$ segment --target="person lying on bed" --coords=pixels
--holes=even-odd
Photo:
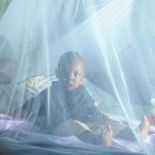
[[[50,119],[48,119],[48,128],[45,124],[39,123],[45,126],[43,130],[44,132],[59,136],[69,136],[74,135],[81,139],[82,141],[95,144],[99,144],[112,145],[112,137],[118,137],[125,138],[131,140],[135,140],[134,135],[130,129],[116,121],[110,119],[97,108],[94,103],[95,103],[94,99],[90,96],[88,92],[85,88],[81,83],[84,77],[85,63],[84,59],[76,52],[67,52],[61,56],[58,63],[58,67],[56,71],[56,75],[59,80],[53,82],[51,87],[46,90],[42,92],[36,97],[29,101],[27,101],[23,108],[23,113],[25,110],[25,118],[36,118],[37,114],[41,118],[42,115],[44,118],[48,118],[47,114],[50,114]],[[140,129],[142,137],[145,138],[147,135],[149,128],[149,121],[145,115],[144,119],[140,125]],[[37,119],[37,122],[41,122],[41,119]]]

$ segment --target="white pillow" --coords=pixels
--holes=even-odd
[[[26,90],[30,92],[35,95],[39,93],[47,88],[51,85],[52,81],[54,78],[54,76],[48,77],[46,77],[43,75],[39,76],[35,76],[30,78],[25,81],[26,85],[24,86],[26,86]]]

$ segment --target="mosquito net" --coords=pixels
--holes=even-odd
[[[66,146],[82,148],[99,151],[103,150],[116,152],[120,151],[153,155],[155,152],[154,146],[155,142],[154,134],[155,112],[154,108],[155,104],[155,81],[154,68],[155,64],[154,43],[155,27],[154,16],[154,12],[155,2],[152,0],[148,1],[144,0],[67,0],[44,0],[40,1],[36,0],[0,0],[0,15],[0,110],[0,132],[2,140],[9,137],[8,141],[8,148],[14,142],[18,141],[37,145],[42,144]]]

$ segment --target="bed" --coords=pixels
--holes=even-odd
[[[16,83],[11,82],[11,78],[7,76],[1,76],[1,82],[0,89],[1,93],[0,104],[0,151],[1,154],[19,155],[17,154],[81,154],[106,154],[104,155],[111,154],[109,155],[118,154],[134,154],[145,154],[144,150],[140,146],[137,142],[133,142],[121,139],[113,139],[113,143],[112,146],[95,145],[82,142],[78,138],[74,136],[66,137],[58,137],[41,133],[39,131],[38,127],[25,120],[13,118],[8,114],[12,114],[15,110],[20,109],[26,100],[28,100],[35,96],[42,91],[52,84],[52,81],[56,80],[55,76],[36,75],[29,78],[27,78]],[[118,104],[117,106],[116,101],[112,96],[101,90],[85,78],[83,83],[88,90],[91,90],[90,93],[96,100],[98,106],[112,118],[114,118],[123,123],[126,121],[120,112],[111,113],[111,108],[117,107],[119,112]],[[154,146],[155,142],[155,135],[153,129],[150,134],[146,140],[144,144]],[[102,105],[103,99],[98,97],[99,95],[103,97],[109,104]],[[9,113],[7,112],[10,108]]]

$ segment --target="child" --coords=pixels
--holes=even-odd
[[[74,135],[81,139],[81,140],[89,143],[111,145],[113,136],[116,137],[119,135],[122,135],[119,137],[124,137],[131,140],[134,136],[130,130],[124,126],[115,121],[110,119],[105,115],[98,110],[94,103],[94,101],[85,88],[81,83],[84,77],[84,73],[85,63],[84,59],[77,53],[73,52],[68,52],[63,55],[60,58],[56,72],[56,74],[58,81],[53,82],[51,87],[49,89],[42,92],[36,97],[26,103],[26,104],[30,109],[32,116],[35,110],[35,115],[44,116],[50,110],[51,119],[49,121],[48,131],[45,129],[43,130],[57,136],[69,136]],[[149,126],[149,122],[146,116],[141,124],[141,132],[143,137],[145,138],[148,132]],[[121,134],[121,130],[124,135]],[[128,133],[128,135],[124,134]]]

